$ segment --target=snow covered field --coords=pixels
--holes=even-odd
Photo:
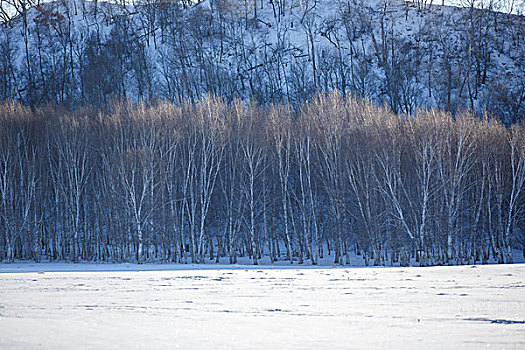
[[[346,349],[379,348],[402,349],[478,349],[488,347],[498,349],[525,349],[525,264],[505,265],[411,268],[268,268],[235,266],[125,265],[10,264],[0,266],[0,349],[86,349],[140,348],[153,349],[282,349]]]

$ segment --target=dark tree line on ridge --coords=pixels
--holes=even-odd
[[[463,8],[435,6],[442,2],[389,0],[376,4],[361,0],[214,0],[204,1],[178,0],[87,1],[83,0],[0,0],[0,7],[9,5],[13,12],[0,11],[0,101],[16,100],[35,107],[55,103],[73,108],[81,105],[106,106],[111,100],[131,98],[136,101],[161,99],[178,103],[183,100],[197,101],[209,93],[230,102],[237,98],[256,101],[260,104],[287,103],[296,108],[320,92],[334,91],[369,98],[380,105],[387,104],[393,112],[410,114],[419,108],[439,108],[454,113],[467,108],[481,114],[487,109],[509,125],[524,119],[525,111],[525,16],[505,13],[501,5],[507,0],[462,0]]]
[[[280,104],[261,106],[236,100],[229,104],[211,96],[197,102],[137,104],[114,103],[104,113],[86,109],[73,112],[50,108],[31,109],[12,102],[0,106],[0,260],[109,261],[203,263],[205,259],[235,263],[240,256],[249,257],[255,265],[264,256],[271,259],[314,264],[328,257],[337,264],[351,263],[350,252],[360,253],[368,265],[409,264],[412,258],[422,265],[484,262],[512,262],[512,249],[525,249],[525,128],[518,125],[508,128],[497,122],[463,114],[418,110],[413,117],[398,116],[365,100],[333,94],[319,96],[296,110]]]

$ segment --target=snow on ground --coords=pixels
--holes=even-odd
[[[477,349],[489,347],[499,349],[525,349],[525,264],[413,268],[323,268],[219,266],[215,265],[202,266],[180,265],[12,264],[0,266],[0,349],[110,349],[123,348],[174,349],[294,349],[317,348],[321,349],[376,348],[407,349]]]

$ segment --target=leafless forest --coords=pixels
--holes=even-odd
[[[237,98],[255,101],[259,104],[287,103],[297,108],[321,91],[333,91],[368,98],[380,105],[386,104],[395,113],[414,113],[417,108],[436,108],[455,113],[465,109],[473,110],[479,115],[488,110],[509,125],[524,119],[525,112],[525,16],[519,14],[519,0],[457,0],[462,7],[439,6],[445,1],[419,0],[413,1],[391,0],[122,0],[107,1],[67,0],[52,1],[36,0],[0,0],[0,100],[16,100],[29,105],[40,106],[52,103],[74,108],[78,106],[106,106],[115,99],[141,101],[161,99],[179,103],[183,100],[197,101],[208,94],[219,96],[229,102]]]
[[[54,108],[29,108],[12,102],[0,106],[0,260],[22,259],[70,261],[201,262],[227,257],[234,264],[239,256],[249,256],[255,265],[262,256],[294,263],[314,263],[329,255],[335,263],[348,264],[350,252],[361,254],[370,265],[408,264],[412,258],[421,265],[494,261],[512,263],[512,249],[525,247],[525,127],[518,125],[506,127],[499,122],[473,117],[471,113],[453,115],[433,110],[416,112],[413,117],[399,116],[368,101],[336,93],[321,95],[295,110],[287,105],[262,106],[235,100],[229,104],[211,96],[197,102],[136,104],[113,104],[104,113],[87,109],[71,112]]]

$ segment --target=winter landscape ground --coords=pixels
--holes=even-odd
[[[525,345],[525,269],[524,264],[415,268],[356,268],[262,267],[202,265],[66,264],[19,264],[0,264],[0,349],[141,348],[223,349],[339,348],[446,349],[523,349]]]

